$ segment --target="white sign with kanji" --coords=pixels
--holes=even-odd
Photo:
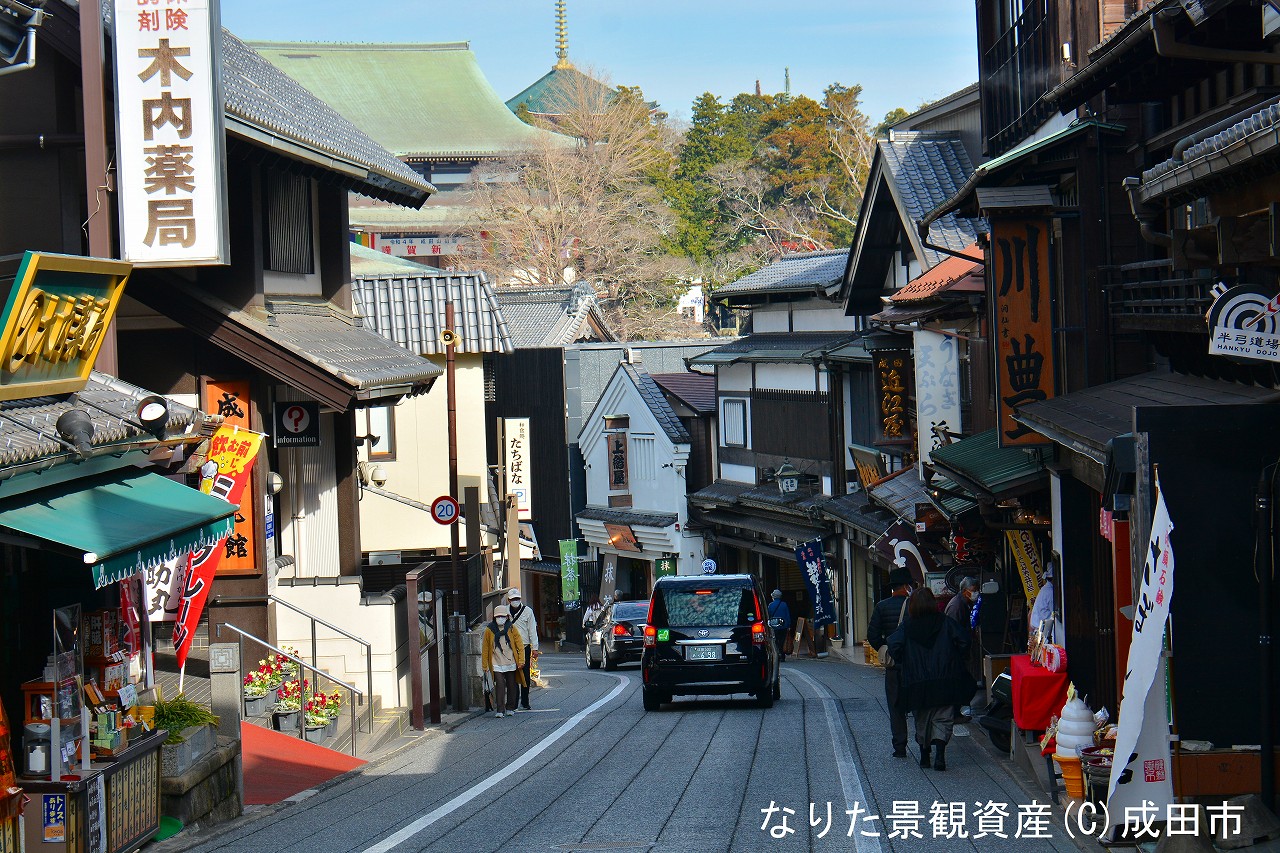
[[[228,263],[226,196],[224,109],[219,78],[222,35],[216,0],[113,0],[117,135],[116,158],[122,259],[139,266],[167,267]],[[106,215],[109,208],[105,190],[96,197],[90,187],[89,215]]]
[[[400,237],[383,237],[379,235],[376,240],[376,248],[385,253],[397,257],[418,257],[455,255],[459,253],[462,239],[456,236],[422,236]]]

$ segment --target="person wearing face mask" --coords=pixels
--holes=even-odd
[[[513,716],[519,696],[517,685],[523,681],[519,663],[524,660],[524,644],[519,631],[511,622],[509,608],[504,603],[494,607],[493,620],[486,625],[482,643],[482,669],[491,676],[494,687],[495,717]]]
[[[980,679],[978,675],[981,671],[981,648],[974,625],[973,611],[979,595],[979,583],[975,577],[964,577],[959,584],[959,592],[949,600],[944,610],[944,615],[953,620],[967,633],[971,635],[970,651],[966,661],[967,668],[974,677],[976,689]],[[957,722],[969,722],[971,718],[970,706],[955,706],[953,719]]]

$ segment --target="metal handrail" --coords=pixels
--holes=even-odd
[[[372,706],[373,687],[372,682],[372,656],[370,643],[274,595],[269,594],[264,596],[215,596],[212,604],[262,603],[271,602],[281,605],[309,619],[311,623],[311,647],[312,667],[317,666],[317,639],[316,624],[319,623],[364,647],[366,662],[366,678],[367,694],[370,698],[369,725],[369,734],[373,731]]]
[[[221,629],[225,627],[236,632],[240,636],[241,648],[243,639],[248,638],[298,665],[300,669],[306,669],[317,675],[328,679],[338,685],[347,689],[349,710],[351,718],[351,741],[350,750],[352,755],[356,755],[356,734],[359,729],[359,722],[355,709],[355,697],[359,696],[361,705],[365,705],[365,694],[353,686],[309,664],[295,656],[230,623],[217,623],[216,628],[216,637],[221,638]],[[300,738],[305,739],[304,711],[300,710],[300,716],[298,729]],[[372,733],[372,702],[370,702],[370,733]]]

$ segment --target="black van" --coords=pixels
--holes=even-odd
[[[748,574],[662,577],[655,583],[644,633],[644,647],[641,661],[644,709],[651,712],[678,694],[753,694],[761,707],[771,707],[780,692],[779,662],[772,629],[767,622],[766,600],[758,583]]]

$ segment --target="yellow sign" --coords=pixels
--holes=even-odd
[[[1039,551],[1032,532],[1024,530],[1007,530],[1006,534],[1024,590],[1029,607],[1033,604],[1041,588],[1043,576]]]
[[[0,401],[79,391],[85,386],[132,268],[125,262],[27,251],[7,296],[0,320]]]

